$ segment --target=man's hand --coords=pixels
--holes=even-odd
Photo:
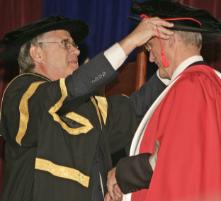
[[[109,193],[106,193],[105,198],[104,196],[104,201],[113,201],[110,196]]]
[[[122,193],[118,185],[117,186],[116,175],[116,168],[114,168],[108,172],[108,176],[107,185],[109,195],[107,196],[110,196],[111,200],[116,201],[121,201],[122,199]],[[109,201],[108,199],[107,201]]]
[[[120,44],[124,51],[126,55],[129,55],[130,52],[137,47],[143,45],[153,37],[159,37],[163,39],[169,39],[169,38],[173,33],[174,32],[168,29],[169,28],[173,26],[173,24],[161,19],[157,17],[152,17],[154,18],[147,18],[143,19],[135,29],[125,38],[120,42]]]

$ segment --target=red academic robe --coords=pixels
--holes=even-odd
[[[221,80],[211,68],[203,65],[197,65],[189,68],[185,70],[171,88],[159,105],[153,114],[147,127],[140,146],[140,153],[154,153],[156,140],[159,142],[159,149],[157,155],[157,161],[151,181],[150,186],[148,190],[142,190],[132,194],[132,201],[221,201]]]

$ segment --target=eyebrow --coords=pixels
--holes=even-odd
[[[61,40],[66,40],[75,41],[71,38],[65,38],[63,39]]]

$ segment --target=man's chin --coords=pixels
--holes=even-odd
[[[160,67],[159,70],[159,74],[161,78],[169,79],[170,78],[168,73],[165,69],[164,67]]]
[[[76,64],[71,64],[70,67],[71,65],[70,69],[71,68],[73,72],[77,70],[79,67],[79,65],[75,63]]]

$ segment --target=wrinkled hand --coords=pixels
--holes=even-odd
[[[122,201],[122,197],[118,199],[112,199],[109,193],[106,193],[105,198],[104,196],[104,201]]]
[[[131,34],[135,39],[133,40],[136,40],[136,45],[139,46],[143,45],[144,44],[153,37],[155,36],[159,37],[163,39],[168,39],[170,35],[174,34],[172,33],[174,32],[166,28],[168,28],[173,26],[173,24],[161,19],[157,17],[153,17],[155,18],[144,18],[136,28]]]
[[[116,200],[117,199],[113,200],[108,192],[107,194],[106,192],[105,198],[104,196],[104,201],[122,201],[122,197]]]
[[[104,201],[112,201],[111,197],[110,197],[109,193],[106,193],[105,198],[104,196]]]
[[[111,201],[113,200],[114,201],[121,201],[122,199],[122,195],[123,195],[117,183],[116,178],[116,168],[114,168],[108,172],[108,178],[107,183],[108,193],[111,199]]]
[[[121,47],[122,47],[127,55],[135,48],[139,46],[143,45],[153,37],[155,36],[159,37],[163,39],[169,39],[169,38],[173,33],[174,32],[170,30],[167,28],[173,27],[173,24],[161,19],[157,17],[152,17],[154,18],[144,18],[134,30],[125,38],[120,42]]]

